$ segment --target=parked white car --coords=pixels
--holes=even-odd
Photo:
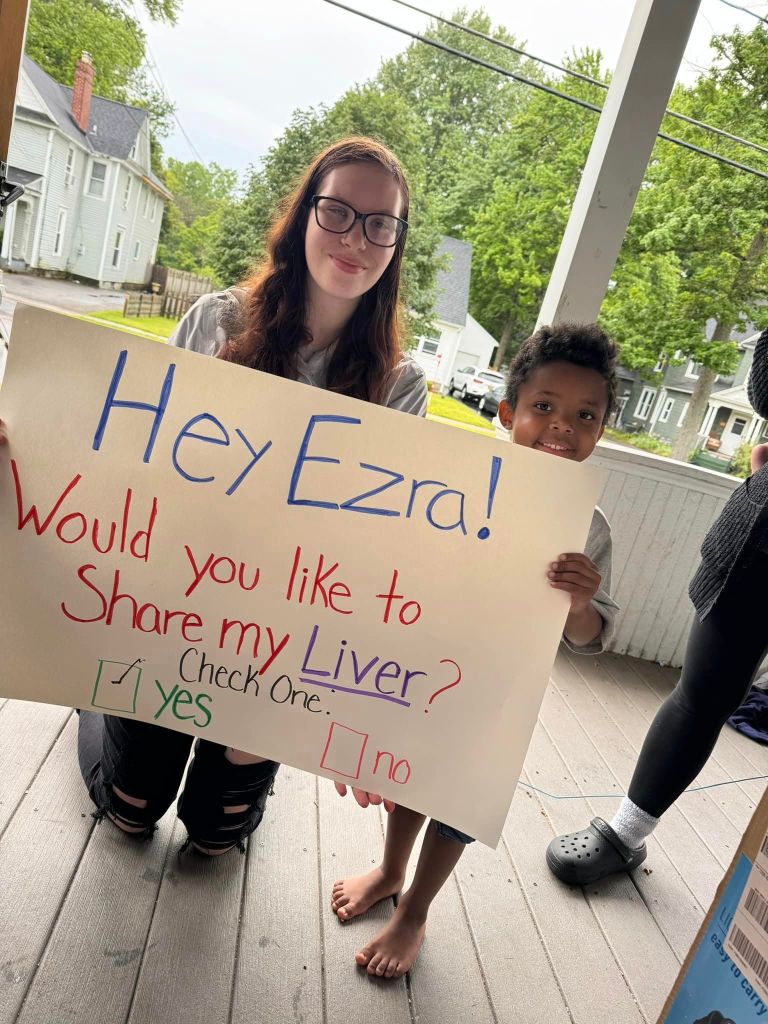
[[[487,369],[471,365],[455,371],[453,376],[448,386],[448,396],[458,392],[463,400],[469,399],[478,402],[489,390],[505,383],[505,379],[503,375]]]

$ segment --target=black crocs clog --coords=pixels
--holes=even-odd
[[[646,859],[647,851],[645,842],[639,849],[632,849],[625,845],[608,823],[598,817],[594,817],[589,827],[580,832],[557,837],[551,841],[546,852],[547,865],[556,877],[567,884],[576,885],[586,885],[618,872],[631,872]]]

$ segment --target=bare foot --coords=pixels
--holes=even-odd
[[[366,967],[369,975],[390,978],[399,978],[411,969],[422,944],[426,927],[426,917],[411,914],[401,900],[392,918],[381,932],[368,944],[355,954],[355,960],[358,965]]]
[[[333,887],[331,903],[333,910],[341,921],[347,921],[365,912],[376,903],[399,892],[403,883],[403,878],[393,879],[384,875],[381,868],[377,867],[367,874],[337,881]]]

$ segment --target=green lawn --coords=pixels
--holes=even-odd
[[[161,317],[124,317],[120,311],[105,311],[94,314],[86,319],[96,319],[105,321],[115,328],[131,328],[150,337],[168,339],[178,323],[176,319]]]
[[[431,392],[428,397],[428,414],[482,428],[492,434],[493,429],[488,421],[458,400]]]

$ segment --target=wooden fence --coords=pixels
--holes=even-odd
[[[125,294],[124,300],[123,315],[127,317],[159,316],[163,315],[163,308],[166,296],[147,293],[130,292]]]
[[[125,295],[123,315],[127,317],[137,316],[159,316],[180,319],[200,296],[213,290],[213,283],[209,278],[189,272],[156,264],[153,268],[151,285],[154,293],[129,293]]]

